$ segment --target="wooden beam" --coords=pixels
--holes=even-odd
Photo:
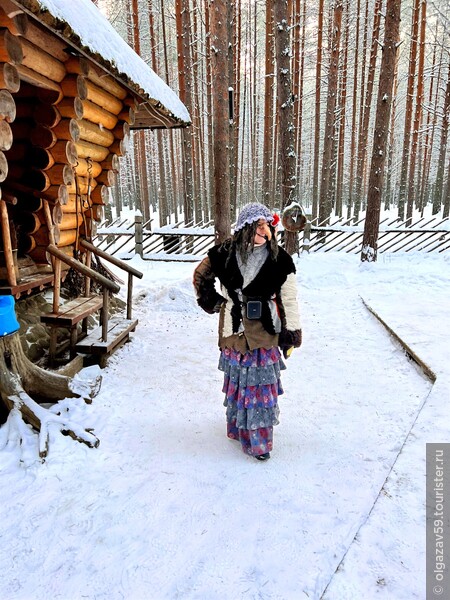
[[[97,124],[91,122],[85,119],[78,122],[80,135],[80,139],[89,142],[102,146],[109,147],[114,141],[114,136],[112,132],[104,128],[100,128]]]
[[[50,152],[54,159],[55,163],[67,163],[75,167],[78,158],[77,149],[75,143],[71,141],[60,140],[52,147]]]
[[[90,81],[86,79],[87,95],[87,99],[113,114],[118,115],[122,111],[123,107],[122,101],[98,86],[94,84]]]
[[[25,38],[21,38],[21,42],[23,54],[22,65],[40,73],[45,77],[57,83],[61,83],[66,75],[66,71],[63,63],[49,54],[44,50],[45,46],[38,47]]]
[[[58,140],[58,138],[55,133],[52,129],[44,125],[38,124],[31,130],[30,135],[30,139],[33,145],[46,149],[50,150],[54,146]]]
[[[66,213],[64,210],[60,224],[59,222],[59,227],[60,231],[76,229],[82,224],[83,220],[83,216],[78,213]]]
[[[5,120],[0,120],[0,150],[5,151],[9,150],[12,146],[13,141],[13,137],[11,127]]]
[[[0,152],[0,182],[3,182],[6,178],[8,174],[8,162],[5,155],[1,150]]]
[[[61,163],[57,163],[46,171],[50,181],[53,185],[57,185],[62,184],[69,185],[73,183],[74,179],[74,168],[70,165]]]
[[[88,100],[81,100],[83,111],[84,118],[95,123],[104,127],[109,130],[113,129],[116,125],[118,121],[118,117],[111,112]]]
[[[23,36],[27,32],[29,23],[27,15],[19,10],[14,10],[11,6],[9,10],[8,9],[3,1],[0,10],[0,28],[7,28],[12,35],[16,36],[20,35]]]
[[[59,123],[62,117],[59,109],[55,106],[42,103],[37,104],[39,105],[34,106],[32,114],[37,123],[44,125],[48,127],[53,128]]]
[[[83,76],[77,75],[67,75],[61,82],[61,86],[64,93],[64,97],[69,97],[73,98],[77,97],[84,101],[87,97],[88,93],[86,80]]]
[[[18,71],[16,67],[9,63],[5,62],[0,64],[0,89],[6,89],[11,92],[14,93],[18,92],[20,88],[20,79]]]
[[[84,76],[95,84],[120,100],[124,100],[128,94],[127,90],[105,71],[95,66],[84,57],[79,57],[71,56],[65,63],[66,71],[73,74],[79,74]]]
[[[100,184],[92,191],[91,196],[91,200],[93,204],[100,205],[107,205],[109,202],[109,190],[107,186]]]
[[[74,119],[67,119],[65,118],[60,120],[60,121],[52,130],[58,139],[69,140],[76,142],[80,140],[80,127],[78,122]]]
[[[60,113],[64,117],[69,118],[82,119],[84,115],[83,104],[79,97],[70,97],[68,98],[64,98],[58,103],[57,107]]]
[[[18,65],[17,68],[21,80],[27,82],[33,86],[47,90],[52,93],[47,95],[43,92],[39,92],[38,96],[43,99],[49,99],[51,104],[57,104],[63,97],[63,92],[60,85],[30,68],[23,65]]]
[[[54,34],[33,19],[29,19],[27,34],[27,39],[39,48],[43,48],[49,54],[54,58],[63,63],[64,63],[68,55],[65,49],[67,46],[67,42],[63,40],[58,36]]]
[[[9,220],[6,204],[3,200],[0,200],[0,208],[1,228],[3,240],[3,247],[8,283],[11,286],[17,286],[17,281],[13,258]]]
[[[90,179],[87,177],[78,177],[73,182],[72,184],[68,186],[68,194],[76,194],[77,192],[82,195],[86,195],[86,194],[94,189],[97,185],[97,181],[94,179]]]
[[[9,123],[13,122],[16,116],[16,106],[15,101],[13,97],[9,91],[5,90],[0,90],[0,119],[4,119]]]
[[[75,170],[78,175],[83,176],[87,176],[90,174],[94,178],[101,173],[104,162],[101,164],[95,161],[85,159],[83,158],[78,158],[77,165],[76,163]]]
[[[92,160],[99,162],[103,161],[109,154],[109,149],[102,146],[91,143],[86,141],[81,140],[75,144],[77,153],[79,157],[84,158],[92,158]]]
[[[8,29],[0,29],[0,62],[5,62],[10,63],[17,65],[21,63],[23,58],[23,53],[21,44],[18,38],[11,34]]]

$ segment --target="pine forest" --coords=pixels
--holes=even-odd
[[[155,72],[177,93],[191,115],[192,126],[181,130],[132,131],[107,213],[110,218],[119,215],[124,207],[142,211],[146,222],[152,211],[158,211],[161,225],[180,222],[192,224],[215,222],[219,239],[227,234],[239,207],[249,201],[262,201],[277,210],[297,201],[317,224],[326,224],[334,214],[356,223],[366,214],[365,245],[370,248],[370,228],[376,229],[381,210],[392,209],[404,223],[427,210],[446,219],[450,208],[450,158],[447,147],[450,107],[450,3],[446,0],[251,0],[97,0],[96,4],[123,37]]]

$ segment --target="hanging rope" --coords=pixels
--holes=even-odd
[[[92,182],[93,179],[92,172],[93,161],[89,156],[86,160],[88,164],[88,182],[86,198],[86,209],[83,213],[84,227],[86,240],[92,243],[92,224],[94,220],[93,205],[91,198]],[[123,283],[110,269],[108,269],[96,254],[93,253],[93,262],[90,266],[100,274],[112,281]],[[86,221],[86,213],[89,209],[91,227],[88,229]]]
[[[70,268],[64,281],[62,286],[70,298],[75,298],[80,296],[85,293],[85,279],[83,275],[74,269]],[[79,243],[79,238],[78,215],[83,213],[82,206],[82,200],[80,192],[78,175],[74,169],[75,177],[75,205],[76,227],[76,233],[74,253],[74,258],[80,260]]]

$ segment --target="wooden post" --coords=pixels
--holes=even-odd
[[[54,263],[54,281],[53,304],[53,313],[58,313],[59,311],[60,289],[61,285],[61,261],[59,258],[53,257]]]
[[[49,205],[47,200],[43,200],[43,207],[46,225],[48,230],[48,236],[50,244],[56,245],[55,243],[54,230],[51,212],[50,211]],[[59,268],[58,281],[60,281],[61,273],[61,266],[60,261],[58,261],[53,256],[51,260],[55,275],[55,291],[56,289],[56,273],[57,267]],[[58,299],[58,308],[53,312],[57,312],[59,305],[59,297]]]
[[[307,219],[303,233],[303,251],[309,252],[311,238],[310,240],[311,234],[311,221],[308,217]]]
[[[102,319],[102,341],[107,342],[108,323],[109,303],[109,290],[105,287],[103,287],[103,296]]]
[[[142,259],[143,257],[143,215],[135,215],[135,253],[139,255]]]
[[[3,238],[3,247],[5,262],[7,273],[8,284],[12,287],[17,285],[16,273],[15,272],[13,257],[8,214],[6,204],[4,200],[0,200],[1,226]]]
[[[90,283],[91,281],[90,277],[86,275],[85,278],[85,296],[89,298],[90,292]],[[92,258],[92,253],[88,250],[86,253],[86,258],[85,263],[88,268],[91,268]]]
[[[85,286],[85,296],[88,297],[90,296],[90,289],[91,279],[86,273],[84,278]],[[92,256],[91,251],[87,251],[86,254],[85,265],[89,268],[91,268]],[[87,336],[88,326],[88,316],[82,322],[82,333]]]
[[[127,300],[127,319],[131,320],[132,314],[132,299],[133,279],[133,275],[132,273],[128,273],[128,279]]]

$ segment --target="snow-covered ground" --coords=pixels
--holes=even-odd
[[[447,418],[450,411],[448,348],[449,333],[450,255],[405,254],[381,255],[377,264],[361,264],[357,256],[330,253],[302,255],[297,262],[304,340],[302,348],[294,352],[283,374],[284,396],[280,397],[281,423],[275,430],[273,458],[265,464],[243,454],[236,443],[226,438],[216,337],[217,317],[204,314],[197,307],[191,286],[192,264],[131,261],[145,276],[135,284],[135,313],[140,322],[132,340],[108,361],[101,391],[90,406],[74,402],[74,415],[87,427],[93,427],[101,442],[94,450],[53,432],[47,461],[42,465],[12,442],[1,449],[0,600],[173,600],[270,600],[423,599],[425,595],[425,443],[450,441]],[[434,385],[411,360],[363,304],[363,298],[437,375]]]

